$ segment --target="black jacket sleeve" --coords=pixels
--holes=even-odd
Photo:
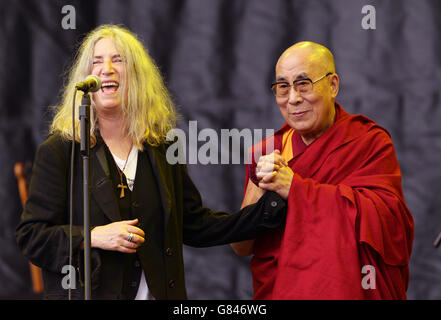
[[[38,148],[33,168],[29,191],[29,198],[26,204],[19,224],[16,230],[16,237],[18,245],[25,256],[34,264],[52,272],[60,272],[63,266],[69,263],[69,216],[67,204],[69,172],[69,162],[67,149],[69,144],[64,144],[59,136],[52,136]],[[74,225],[72,234],[74,254],[77,253],[83,240],[82,227]]]
[[[284,221],[286,214],[286,202],[276,192],[266,192],[257,203],[245,207],[241,210],[233,214],[219,211],[213,211],[208,208],[202,206],[202,201],[199,192],[188,175],[186,168],[184,166],[183,171],[184,208],[183,235],[184,244],[196,247],[206,247],[225,244],[254,238],[268,230],[280,226]]]

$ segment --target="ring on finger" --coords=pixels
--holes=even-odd
[[[127,236],[127,241],[132,242],[133,238],[133,233],[129,233],[128,238]]]

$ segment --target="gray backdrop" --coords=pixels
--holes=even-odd
[[[220,129],[267,128],[277,129],[284,123],[269,89],[276,60],[283,50],[294,43],[303,40],[319,42],[333,51],[342,84],[338,100],[347,111],[366,115],[385,127],[392,135],[403,174],[403,184],[406,201],[415,219],[415,238],[411,262],[411,281],[407,296],[411,299],[441,299],[441,249],[432,248],[432,242],[441,228],[441,172],[440,168],[441,134],[440,72],[441,62],[440,28],[441,1],[418,0],[400,1],[337,0],[329,1],[238,0],[82,1],[15,0],[0,2],[0,205],[0,297],[21,296],[30,290],[28,266],[15,244],[14,232],[21,210],[13,169],[15,161],[32,160],[37,146],[45,139],[52,114],[48,107],[58,101],[64,73],[69,66],[77,44],[86,32],[103,23],[122,23],[139,35],[160,67],[182,116],[179,126],[187,132],[189,120],[197,120],[198,129],[211,128],[220,134]],[[247,299],[253,297],[248,259],[237,257],[228,246],[206,249],[184,248],[188,293],[190,299]],[[215,209],[235,210],[240,206],[244,179],[244,165],[196,165],[189,165],[190,173],[201,193],[206,205]],[[62,29],[62,6],[73,5],[76,10],[76,30]],[[364,15],[361,11],[364,5],[373,5],[376,10],[376,30],[364,30],[361,24]]]

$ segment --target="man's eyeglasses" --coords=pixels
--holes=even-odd
[[[313,84],[323,79],[329,75],[333,74],[332,72],[328,72],[328,73],[324,75],[318,79],[314,81],[308,78],[300,79],[296,80],[291,84],[285,81],[281,81],[275,82],[271,84],[271,89],[276,97],[286,97],[289,95],[291,87],[293,87],[295,91],[301,94],[307,94],[313,91]]]

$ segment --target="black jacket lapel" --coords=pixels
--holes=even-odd
[[[103,212],[112,221],[117,221],[121,220],[117,200],[113,191],[112,183],[110,177],[110,173],[105,152],[105,144],[102,142],[98,142],[95,148],[91,149],[90,163],[91,171],[91,194],[96,201]]]

